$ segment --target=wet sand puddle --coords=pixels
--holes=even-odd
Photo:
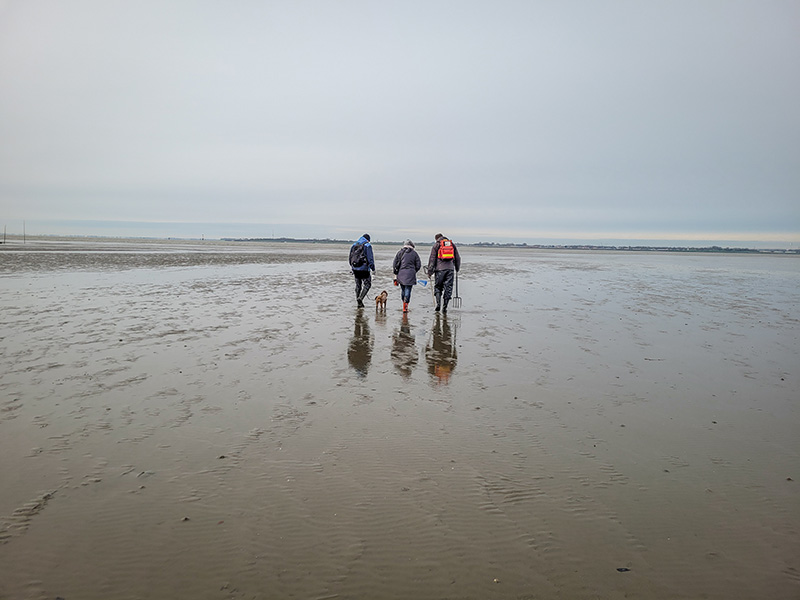
[[[428,288],[416,286],[409,315],[403,315],[388,267],[396,249],[376,246],[379,272],[370,294],[390,290],[387,312],[355,308],[345,248],[272,245],[149,246],[146,260],[121,243],[49,259],[45,266],[34,252],[0,256],[4,276],[0,400],[0,598],[665,598],[798,597],[798,404],[799,263],[784,257],[576,253],[465,249],[459,285],[464,307],[435,316]]]

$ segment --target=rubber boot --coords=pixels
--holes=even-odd
[[[403,312],[408,312],[408,302],[404,302],[403,305]]]
[[[441,294],[439,293],[435,293],[436,306],[435,309],[436,312],[440,311],[441,307]]]
[[[446,299],[444,302],[442,309],[442,311],[443,313],[447,313],[447,306],[449,302],[449,299]]]

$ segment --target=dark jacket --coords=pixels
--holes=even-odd
[[[414,249],[408,246],[404,246],[395,256],[393,264],[393,271],[399,284],[406,285],[415,285],[417,281],[417,273],[422,266],[420,257]]]
[[[460,271],[461,262],[459,253],[455,243],[453,243],[454,257],[452,260],[442,260],[438,259],[438,253],[440,242],[438,241],[433,244],[428,264],[428,272],[451,270]]]
[[[370,270],[375,273],[375,269],[373,251],[370,242],[368,241],[362,236],[352,245],[354,246],[358,244],[363,244],[367,258],[367,264],[360,267],[351,267],[353,271],[366,271]]]

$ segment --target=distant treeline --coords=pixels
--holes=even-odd
[[[462,246],[467,246],[485,248],[511,248],[534,249],[567,250],[629,251],[712,253],[740,253],[761,254],[765,253],[778,254],[800,254],[800,249],[757,249],[737,247],[724,247],[718,246],[696,247],[648,246],[636,246],[592,245],[581,244],[569,245],[479,242],[470,244],[458,244]],[[330,244],[352,244],[352,240],[280,237],[278,238],[222,238],[222,241],[235,242],[274,242],[297,243]],[[403,244],[403,242],[391,241],[374,241],[372,245],[387,245],[394,246]]]
[[[326,238],[322,239],[312,238],[302,238],[279,237],[275,238],[221,238],[221,241],[234,242],[273,242],[296,243],[331,244],[352,244],[354,240],[343,240]],[[371,242],[372,245],[402,245],[403,242]]]
[[[573,250],[631,251],[683,252],[726,253],[773,253],[800,254],[800,249],[757,249],[737,247],[723,247],[717,246],[695,247],[651,246],[623,246],[578,244],[574,245],[546,245],[542,244],[480,242],[468,245],[477,247],[500,248],[560,249]]]

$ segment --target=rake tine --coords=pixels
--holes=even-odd
[[[451,300],[454,308],[460,308],[462,303],[462,299],[460,297],[458,293],[458,278],[457,271],[455,271],[455,294]]]

